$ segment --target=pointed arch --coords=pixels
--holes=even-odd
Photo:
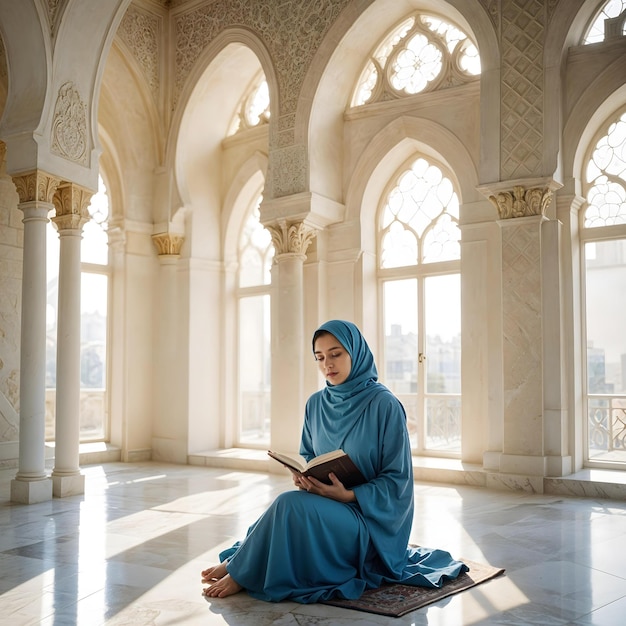
[[[481,200],[480,196],[476,190],[478,183],[478,168],[469,151],[450,131],[435,122],[405,116],[394,120],[377,133],[365,148],[357,162],[346,195],[346,221],[355,223],[360,222],[362,247],[368,250],[375,251],[376,214],[384,189],[392,175],[403,162],[416,152],[431,156],[448,167],[453,174],[455,186],[459,189],[461,204]]]
[[[366,55],[393,25],[409,12],[417,10],[434,11],[441,15],[449,16],[477,41],[481,59],[481,91],[483,99],[493,100],[493,106],[484,103],[480,110],[499,111],[499,53],[495,29],[483,7],[475,0],[471,2],[455,0],[399,3],[392,0],[378,0],[363,10],[352,4],[344,10],[327,35],[327,39],[333,42],[332,46],[320,46],[320,54],[313,62],[305,80],[296,116],[295,142],[308,145],[310,172],[310,190],[341,203],[344,182],[353,172],[344,172],[343,131],[344,114],[356,81],[361,72]],[[483,150],[485,155],[499,152],[499,134],[491,132],[485,139],[492,149]],[[488,178],[494,167],[485,161],[481,164],[482,178]],[[482,124],[486,128],[498,128],[492,116],[488,124]]]
[[[250,206],[258,190],[263,188],[268,164],[268,158],[266,154],[257,152],[244,163],[235,176],[226,194],[224,202],[223,239],[224,259],[226,263],[235,259],[237,255],[237,247],[242,226]]]
[[[179,193],[183,204],[193,204],[193,184],[190,179],[194,174],[189,165],[201,158],[207,166],[217,165],[215,155],[220,143],[226,136],[236,108],[247,86],[261,68],[268,83],[271,108],[278,100],[278,85],[269,53],[263,43],[252,33],[246,29],[234,28],[223,32],[209,44],[188,76],[177,103],[168,137],[164,167],[174,170]],[[274,123],[271,117],[270,126]]]

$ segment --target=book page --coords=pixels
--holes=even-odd
[[[298,455],[272,451],[268,451],[269,456],[276,460],[288,466],[301,472],[305,471],[306,465],[306,460],[302,457]]]
[[[307,469],[321,464],[326,462],[340,457],[345,455],[343,450],[339,449],[339,450],[332,451],[318,456],[313,459],[305,466]]]

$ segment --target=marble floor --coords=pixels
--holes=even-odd
[[[243,535],[248,527],[279,492],[292,487],[288,476],[210,468],[149,463],[110,463],[83,467],[86,478],[85,494],[32,505],[11,504],[9,500],[10,482],[16,470],[0,469],[0,624],[9,626],[43,625],[48,626],[155,626],[186,625],[287,626],[414,625],[572,625],[619,626],[626,623],[626,503],[607,500],[491,491],[477,487],[419,483],[415,485],[416,507],[411,542],[446,548],[455,556],[506,568],[503,576],[399,618],[387,618],[324,605],[272,604],[253,600],[243,593],[219,601],[202,598],[199,571],[216,561],[218,552]]]

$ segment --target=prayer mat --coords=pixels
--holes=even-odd
[[[394,583],[385,584],[379,588],[365,591],[359,599],[355,600],[333,599],[322,602],[324,604],[387,616],[399,617],[449,596],[478,585],[503,573],[504,569],[478,563],[463,559],[461,560],[471,569],[459,575],[456,579],[445,582],[441,588],[420,587]]]

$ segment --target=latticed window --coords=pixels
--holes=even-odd
[[[590,44],[604,41],[608,38],[619,36],[626,36],[626,0],[609,0],[595,16],[584,38],[584,44]]]
[[[271,281],[270,272],[274,251],[269,232],[264,228],[260,221],[260,209],[261,197],[260,195],[253,209],[246,220],[241,233],[239,243],[239,287],[247,287],[257,285],[268,285]]]
[[[586,168],[586,183],[590,186],[586,196],[588,204],[585,214],[584,227],[589,228],[621,224],[626,224],[626,111],[616,121],[611,124],[607,132],[596,144]]]
[[[461,29],[449,22],[431,15],[417,14],[404,20],[393,29],[377,47],[367,63],[358,82],[352,102],[352,106],[393,99],[470,82],[480,73],[480,61],[477,47]]]
[[[459,454],[461,441],[461,380],[460,255],[459,202],[451,180],[440,166],[422,157],[418,157],[396,177],[384,199],[379,215],[379,273],[384,322],[384,381],[402,401],[406,409],[412,447],[417,452],[451,456]]]
[[[611,121],[594,145],[587,162],[584,181],[587,204],[581,216],[581,238],[583,243],[586,350],[587,460],[590,464],[626,464],[626,327],[623,322],[626,309],[626,110]]]
[[[458,197],[454,191],[452,183],[437,165],[432,164],[423,158],[418,158],[409,169],[400,175],[396,184],[388,195],[382,212],[381,229],[381,268],[388,268],[460,259],[460,231],[458,227],[459,209]]]
[[[260,204],[262,199],[259,194],[242,227],[239,240],[238,319],[239,370],[238,375],[238,409],[239,421],[236,442],[241,445],[265,446],[269,444],[270,429],[271,379],[271,346],[270,289],[271,277],[270,273],[274,250],[270,235],[260,222]]]
[[[268,123],[270,118],[270,109],[269,88],[264,76],[261,73],[253,82],[242,99],[237,109],[237,112],[229,130],[228,135],[232,135],[240,131],[259,126]]]

